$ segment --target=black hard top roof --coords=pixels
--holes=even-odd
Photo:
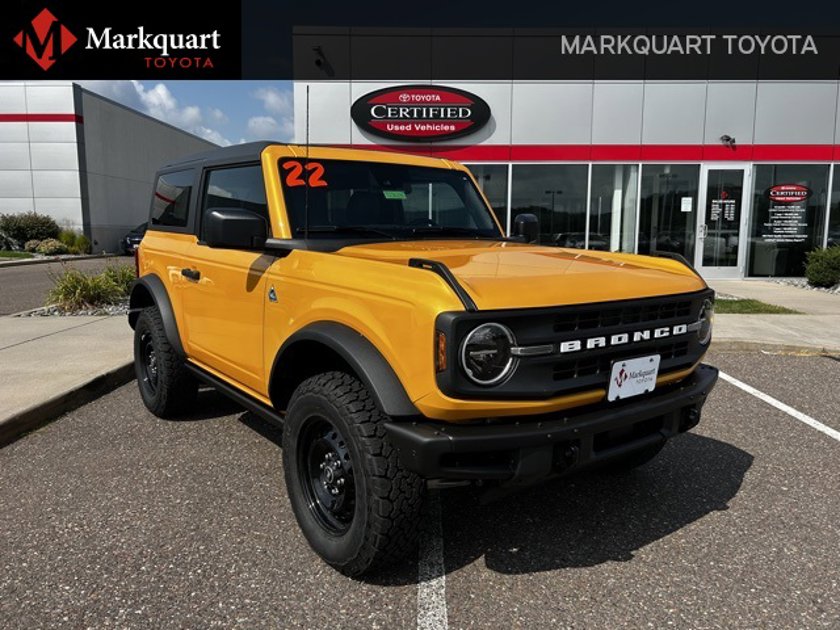
[[[194,166],[198,163],[215,162],[232,162],[259,161],[262,152],[266,147],[283,143],[267,141],[257,141],[248,143],[233,145],[199,153],[189,155],[170,162],[163,166],[164,169],[183,166]]]
[[[188,155],[165,164],[158,170],[163,171],[170,171],[174,169],[201,167],[205,165],[220,165],[247,162],[258,162],[261,158],[261,154],[269,146],[286,146],[304,149],[303,145],[288,144],[275,141],[257,141],[219,148],[199,153]],[[370,161],[376,161],[376,157],[386,155],[387,151],[373,150],[367,150]],[[449,161],[442,158],[426,158],[437,165]],[[400,151],[398,155],[406,155]],[[310,145],[320,147],[324,145]]]

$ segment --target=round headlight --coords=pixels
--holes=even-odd
[[[512,354],[511,349],[515,344],[515,339],[511,330],[502,324],[494,323],[487,323],[478,326],[468,334],[461,345],[460,356],[461,365],[468,377],[477,384],[487,386],[499,384],[511,375],[516,368],[517,360]]]
[[[705,300],[701,309],[699,323],[700,324],[697,330],[698,339],[701,344],[705,345],[710,342],[712,334],[712,327],[714,315],[714,306],[711,300]]]

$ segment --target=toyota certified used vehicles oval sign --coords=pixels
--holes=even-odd
[[[806,186],[798,184],[783,184],[779,185],[775,185],[768,189],[767,195],[770,200],[783,203],[795,203],[803,201],[811,196],[811,190]]]
[[[490,108],[484,100],[469,92],[454,88],[425,85],[406,85],[386,88],[369,93],[356,100],[352,106],[351,115],[355,123],[364,130],[382,137],[410,142],[424,142],[456,138],[476,132],[486,124],[490,117]]]

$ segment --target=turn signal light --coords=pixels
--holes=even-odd
[[[446,335],[440,331],[436,331],[435,336],[435,366],[437,372],[441,372],[447,369]]]

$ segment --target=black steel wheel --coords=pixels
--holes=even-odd
[[[199,384],[185,368],[184,360],[169,343],[159,311],[154,306],[143,309],[138,318],[135,326],[134,345],[134,356],[135,372],[141,397],[145,405],[154,415],[164,418],[172,418],[188,410],[195,401]]]
[[[147,330],[142,333],[139,340],[140,350],[139,350],[141,365],[139,380],[139,385],[147,391],[150,396],[154,396],[157,390],[158,378],[158,374],[157,357],[154,346],[151,332]]]
[[[356,499],[356,490],[352,459],[345,439],[334,425],[325,418],[315,415],[305,420],[298,444],[298,460],[299,474],[310,511],[326,530],[340,535],[348,530],[354,518]]]
[[[400,559],[415,549],[420,511],[425,488],[423,480],[403,467],[396,451],[389,442],[384,426],[390,419],[381,412],[365,386],[353,376],[339,372],[329,372],[308,378],[298,386],[289,403],[283,429],[283,462],[287,491],[298,523],[310,546],[327,562],[346,575],[360,575]]]

